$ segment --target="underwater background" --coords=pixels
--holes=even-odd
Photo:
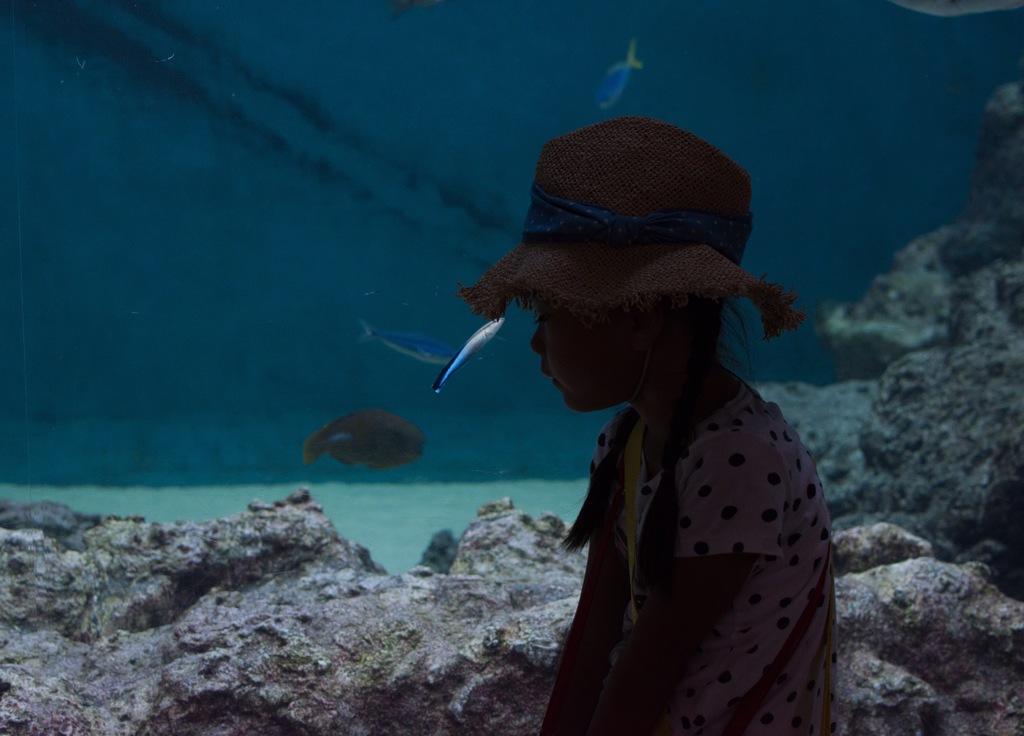
[[[512,310],[499,336],[437,395],[429,388],[439,369],[362,338],[361,320],[382,329],[421,333],[457,346],[482,323],[452,294],[516,244],[539,146],[554,135],[620,114],[660,117],[706,138],[751,171],[755,225],[743,265],[799,292],[809,314],[826,301],[856,300],[908,240],[955,218],[964,204],[984,102],[996,86],[1021,75],[1024,11],[938,19],[877,0],[685,2],[491,2],[452,0],[397,13],[387,0],[354,3],[27,1],[0,3],[0,460],[0,498],[59,501],[80,510],[169,520],[235,513],[256,495],[282,497],[298,484],[333,484],[313,491],[343,534],[364,544],[389,571],[411,566],[435,530],[466,525],[478,504],[509,493],[519,507],[572,517],[580,500],[594,436],[607,415],[574,415],[564,408],[529,349],[531,315]],[[384,408],[416,423],[427,437],[422,458],[389,471],[302,460],[302,439],[333,418],[366,408]],[[752,380],[831,383],[836,370],[808,320],[798,333],[761,345],[757,321],[749,322]],[[616,105],[601,110],[594,97],[609,67],[624,59],[632,37],[641,62]]]

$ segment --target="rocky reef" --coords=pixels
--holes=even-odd
[[[892,272],[878,276],[860,303],[824,305],[817,314],[818,333],[833,352],[843,383],[816,391],[801,405],[800,390],[773,386],[785,408],[796,402],[793,419],[811,432],[810,443],[817,454],[838,528],[890,520],[932,541],[939,559],[989,564],[1000,589],[1024,599],[1024,476],[1024,392],[1020,390],[1024,359],[1024,79],[998,88],[986,106],[968,201],[958,220],[912,242],[895,255]]]
[[[1019,347],[1024,315],[1021,308],[1020,277],[1024,230],[1024,79],[997,88],[985,108],[967,203],[958,219],[914,240],[894,255],[892,271],[877,276],[860,302],[824,304],[815,311],[818,336],[833,353],[840,379],[877,378],[897,359],[917,350],[966,346],[979,350],[1001,345],[1014,336]],[[979,307],[996,321],[981,328],[970,316],[978,317]],[[986,303],[974,304],[978,296]]]
[[[0,733],[16,736],[63,734],[82,736],[229,734],[533,734],[539,728],[560,645],[575,609],[584,559],[560,551],[564,523],[550,514],[532,518],[504,500],[485,506],[460,539],[450,574],[438,574],[423,565],[400,575],[387,575],[360,546],[340,538],[309,493],[301,489],[284,501],[251,504],[245,513],[207,522],[163,524],[110,517],[84,533],[82,550],[69,549],[37,529],[0,530]],[[1016,685],[1024,668],[1024,604],[998,592],[981,564],[954,565],[932,558],[930,544],[889,523],[838,533],[839,705],[845,732],[860,734],[1018,734],[1024,726],[1024,705]]]

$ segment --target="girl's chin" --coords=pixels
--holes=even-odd
[[[580,406],[580,404],[572,394],[567,392],[563,386],[556,379],[552,379],[552,384],[561,394],[564,403],[570,410],[578,412],[587,410]]]
[[[610,404],[601,402],[583,401],[576,397],[568,393],[560,387],[559,388],[562,394],[563,401],[566,407],[571,410],[578,413],[585,413],[603,410],[616,405],[615,403]]]

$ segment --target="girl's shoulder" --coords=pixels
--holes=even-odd
[[[735,463],[737,468],[745,463],[747,471],[775,466],[800,470],[806,465],[813,468],[810,454],[795,428],[787,422],[778,405],[764,399],[753,389],[745,386],[736,397],[695,428],[695,437],[688,450],[684,471],[691,472],[704,462],[709,462],[711,467],[717,466],[712,460]]]
[[[796,432],[786,420],[779,406],[775,403],[764,399],[754,388],[743,382],[736,396],[711,415],[701,426],[695,428],[698,435],[707,430],[715,431],[723,429],[727,431],[745,432],[750,430],[761,431],[773,440],[785,433],[785,441],[789,441],[796,436]]]
[[[603,425],[597,437],[593,460],[595,464],[600,462],[610,451],[617,437],[628,429],[636,420],[635,411],[628,407],[618,412]]]

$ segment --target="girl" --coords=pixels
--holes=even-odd
[[[628,404],[599,434],[587,497],[565,543],[572,550],[590,544],[584,586],[541,732],[563,734],[820,734],[834,731],[832,686],[830,520],[813,460],[779,410],[724,367],[718,349],[725,300],[746,296],[760,310],[766,339],[798,326],[805,315],[791,307],[796,297],[738,267],[751,228],[749,175],[721,151],[686,131],[648,118],[618,118],[575,131],[546,143],[540,155],[522,242],[460,294],[478,314],[496,320],[513,300],[536,314],[537,330],[530,344],[570,410],[590,411]]]

